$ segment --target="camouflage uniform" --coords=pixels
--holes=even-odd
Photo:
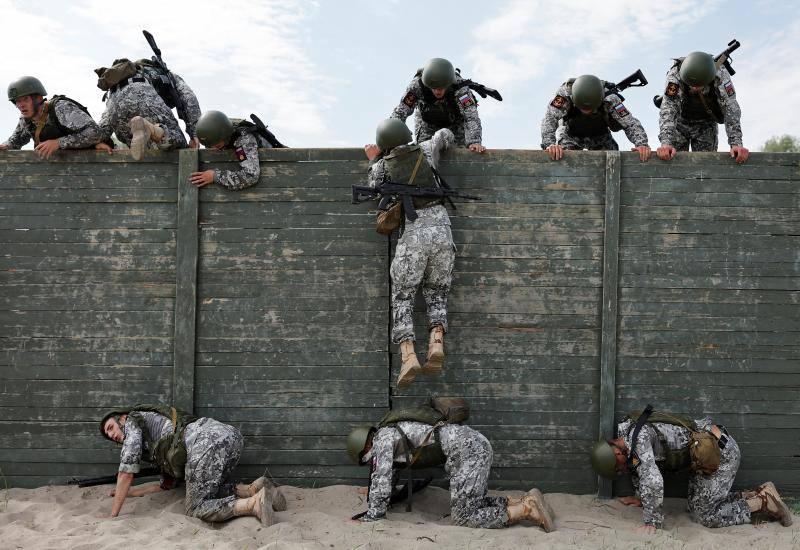
[[[606,96],[601,107],[593,115],[584,115],[572,103],[571,97],[572,81],[567,81],[558,90],[555,97],[549,104],[541,126],[542,150],[555,143],[569,150],[618,150],[619,148],[610,131],[624,130],[627,137],[636,147],[648,145],[648,139],[645,131],[639,120],[631,114],[624,105],[620,96],[612,93]],[[584,127],[582,132],[580,126]]]
[[[459,146],[467,146],[482,143],[482,128],[477,109],[478,102],[469,87],[461,84],[465,79],[457,75],[455,83],[450,86],[442,99],[438,101],[431,91],[421,82],[421,70],[410,83],[402,99],[389,117],[405,121],[413,112],[415,116],[415,142],[420,143],[431,139],[437,130],[447,127],[455,137],[455,144]]]
[[[717,151],[718,139],[718,124],[724,123],[730,147],[742,146],[741,112],[730,75],[724,66],[718,69],[713,84],[703,90],[701,94],[692,94],[688,87],[679,80],[679,64],[677,63],[667,72],[667,81],[659,115],[659,139],[662,145],[671,146],[680,151],[688,151],[690,147],[694,151]]]
[[[260,174],[260,166],[258,152],[258,147],[267,148],[273,147],[265,139],[248,128],[235,127],[234,133],[225,148],[234,150],[240,165],[240,170],[228,170],[214,169],[214,182],[230,190],[241,190],[255,185],[258,181]]]
[[[98,125],[89,114],[71,99],[61,96],[56,96],[49,101],[48,119],[54,116],[57,121],[55,131],[63,135],[57,138],[61,149],[78,149],[91,148],[96,144],[102,141],[102,133]],[[35,138],[37,123],[35,118],[29,119],[20,116],[19,122],[13,133],[6,142],[9,149],[20,149],[31,140]],[[41,131],[44,135],[45,128]]]
[[[707,527],[720,527],[750,523],[751,514],[746,502],[738,492],[732,493],[731,489],[740,462],[741,454],[737,444],[729,434],[727,443],[723,451],[718,471],[710,475],[691,473],[689,481],[687,509],[695,521]],[[689,445],[690,432],[687,428],[664,423],[648,423],[643,426],[637,439],[636,452],[641,462],[631,476],[643,507],[644,523],[661,529],[664,519],[663,508],[664,482],[657,463],[665,461],[665,451],[661,437],[669,449],[678,450]],[[618,432],[628,448],[633,448],[631,439],[634,423],[631,419],[618,424]],[[710,431],[712,424],[708,417],[697,422],[699,430]]]
[[[390,269],[392,284],[392,340],[397,344],[407,340],[414,340],[413,309],[417,288],[422,282],[424,299],[426,303],[429,329],[439,324],[447,332],[447,298],[452,282],[452,273],[455,257],[455,246],[452,239],[449,217],[445,206],[440,203],[416,210],[419,217],[413,222],[406,220],[402,234],[398,240]],[[453,134],[448,128],[436,131],[432,139],[419,143],[420,147],[430,165],[437,168],[441,152],[451,146],[455,140]],[[368,185],[375,186],[382,183],[387,176],[385,161],[381,158],[372,164],[368,176]]]
[[[196,125],[202,113],[200,108],[198,99],[193,91],[178,74],[171,72],[173,78],[175,82],[177,95],[181,98],[185,107],[185,114],[188,120],[184,119],[187,134],[192,138],[196,137]],[[152,82],[160,78],[161,72],[156,68],[152,66],[139,63],[137,67],[141,76],[145,77],[148,81]]]
[[[444,425],[437,430],[443,453],[447,457],[445,468],[450,480],[451,504],[451,516],[455,524],[478,528],[503,528],[508,522],[507,508],[508,502],[507,497],[489,497],[487,484],[493,456],[491,445],[483,435],[467,426],[459,425]],[[379,429],[373,439],[373,447],[363,458],[373,461],[367,512],[364,521],[374,521],[385,516],[393,483],[394,463],[405,463],[405,451],[402,437],[399,431],[391,426]],[[416,422],[400,422],[399,425],[414,446],[433,442],[432,426]]]
[[[186,514],[210,522],[224,521],[233,517],[235,486],[230,477],[241,456],[243,445],[242,436],[238,429],[209,418],[203,417],[188,425],[183,432],[187,450],[187,460],[185,468],[186,493],[185,504]],[[146,441],[137,423],[129,419],[124,425],[124,437],[119,468],[120,472],[135,473],[139,471],[141,458],[149,456]],[[157,413],[149,412],[134,412],[143,418],[151,440],[156,440],[173,432],[173,426],[171,420]]]
[[[149,82],[145,81],[141,76],[138,81],[132,80],[125,87],[109,90],[106,102],[106,108],[100,120],[100,127],[103,133],[103,139],[110,139],[112,132],[122,142],[130,147],[132,136],[129,123],[133,117],[140,116],[161,127],[166,132],[163,139],[158,145],[149,140],[149,147],[167,150],[187,147],[187,142],[172,112]]]

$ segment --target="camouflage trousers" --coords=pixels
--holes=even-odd
[[[230,519],[233,515],[235,496],[235,484],[231,478],[232,472],[238,463],[243,449],[243,438],[238,429],[209,418],[202,418],[187,427],[187,461],[185,469],[186,481],[186,493],[185,506],[186,514],[210,522],[220,522]]]
[[[716,121],[698,121],[690,122],[679,119],[676,124],[675,130],[673,134],[673,141],[672,145],[679,151],[687,151],[691,148],[692,151],[707,151],[716,152],[718,149],[718,125]]]
[[[419,144],[425,141],[432,139],[433,135],[441,128],[429,124],[423,120],[419,116],[415,116],[415,143]],[[466,137],[464,123],[460,124],[455,124],[447,127],[453,134],[455,138],[454,145],[461,147],[466,147]]]
[[[618,150],[619,148],[617,143],[612,136],[611,132],[607,132],[605,135],[588,137],[578,137],[569,135],[565,132],[558,138],[558,145],[561,145],[564,149],[571,150]]]
[[[687,509],[695,521],[707,527],[715,528],[750,523],[751,513],[747,504],[739,492],[732,493],[731,489],[740,463],[741,453],[738,445],[732,437],[728,436],[728,441],[722,453],[719,469],[713,474],[709,475],[694,474],[690,479],[688,488]]]
[[[451,510],[451,517],[457,525],[479,528],[504,528],[508,522],[507,506],[509,500],[505,497],[488,497],[488,477],[490,472],[493,456],[492,446],[484,435],[466,426],[460,425],[446,425],[438,430],[442,449],[447,458],[445,469],[450,478]]]
[[[414,331],[413,310],[417,289],[422,283],[422,292],[426,303],[429,330],[439,324],[447,331],[447,298],[451,285],[455,254],[455,250],[449,225],[440,225],[420,228],[405,232],[398,241],[390,269],[392,284],[392,339],[395,345],[407,340],[415,340]]]

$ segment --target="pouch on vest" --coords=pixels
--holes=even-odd
[[[127,59],[118,59],[110,68],[102,67],[95,69],[95,73],[99,76],[97,84],[99,89],[106,91],[115,86],[120,82],[137,74],[137,69],[134,63]]]

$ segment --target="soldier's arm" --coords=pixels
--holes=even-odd
[[[124,437],[120,457],[119,473],[125,473],[134,474],[139,472],[141,467],[140,464],[142,456],[142,448],[143,438],[141,430],[134,420],[129,417],[125,423],[124,432]]]
[[[465,142],[467,146],[482,143],[482,128],[477,107],[477,101],[473,93],[468,87],[465,86],[455,91],[455,95],[459,109],[464,119]]]
[[[25,126],[22,117],[18,124],[4,145],[7,145],[6,149],[19,150],[32,139]]]
[[[367,185],[371,187],[376,187],[385,181],[386,176],[385,161],[381,158],[370,165],[367,176]]]
[[[565,86],[561,86],[548,106],[545,115],[541,124],[541,136],[542,140],[541,145],[541,149],[547,149],[548,146],[556,144],[556,131],[560,121],[567,113],[571,105],[567,91]]]
[[[664,515],[663,510],[664,484],[662,475],[657,467],[649,433],[643,429],[639,436],[636,448],[640,463],[637,469],[639,484],[638,492],[642,503],[644,524],[658,528],[662,527]]]
[[[662,101],[659,113],[659,141],[662,146],[673,146],[674,136],[681,111],[680,102],[680,84],[677,67],[673,67],[667,74],[667,78],[662,97]]]
[[[730,147],[743,146],[743,140],[741,124],[741,110],[736,97],[736,93],[730,75],[723,66],[719,71],[720,77],[718,88],[720,96],[723,100],[722,103],[725,127]]]
[[[55,112],[60,124],[73,132],[58,139],[60,149],[77,149],[90,148],[102,141],[102,132],[98,124],[93,120],[91,116],[69,101],[63,100],[56,104]]]
[[[640,121],[629,112],[621,100],[615,93],[607,97],[605,105],[609,116],[621,126],[627,137],[635,147],[641,147],[648,146],[648,140],[647,135]]]
[[[186,131],[190,138],[196,138],[196,125],[201,115],[201,111],[197,97],[193,91],[179,75],[172,73],[176,84],[176,90],[184,105],[186,111],[185,115],[188,120],[184,119],[186,127]]]
[[[398,104],[391,113],[390,118],[396,118],[405,122],[408,117],[413,113],[417,103],[422,97],[421,83],[418,78],[414,78],[408,86],[403,96]]]
[[[241,190],[255,185],[258,181],[260,174],[260,167],[257,143],[256,138],[247,132],[235,140],[234,145],[234,152],[239,160],[240,170],[227,170],[215,169],[213,181],[230,190]]]
[[[106,108],[103,113],[98,124],[101,134],[101,141],[105,142],[110,141],[114,130],[115,117],[112,113],[113,111],[111,103],[114,99],[109,98],[106,104]]]
[[[452,131],[447,128],[443,128],[436,131],[430,141],[429,146],[424,149],[428,155],[428,160],[434,168],[438,169],[441,153],[445,150],[453,146],[455,142],[455,137]]]
[[[367,512],[363,519],[365,521],[374,521],[385,516],[391,494],[395,443],[400,439],[399,433],[394,428],[383,428],[373,437],[372,457],[373,465],[371,478]]]

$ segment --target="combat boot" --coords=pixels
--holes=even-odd
[[[150,141],[158,143],[163,139],[165,132],[161,127],[140,116],[135,116],[130,121],[130,129],[132,134],[131,145],[131,152],[133,159],[138,161],[142,159]]]
[[[554,530],[553,512],[538,489],[533,489],[518,499],[509,496],[507,510],[508,518],[508,526],[523,520],[528,520],[540,527],[546,532],[550,532]]]
[[[273,482],[266,477],[262,476],[257,479],[248,485],[240,484],[236,486],[236,493],[238,498],[246,498],[251,497],[258,493],[260,490],[265,489],[272,493],[273,506],[273,510],[278,511],[287,511],[287,502],[284,494]]]
[[[262,525],[269,526],[275,523],[272,498],[270,493],[262,489],[251,497],[244,499],[237,499],[234,503],[234,516],[254,516],[258,518]]]
[[[401,357],[402,362],[401,367],[401,371],[397,380],[397,388],[404,388],[410,385],[421,370],[421,367],[415,353],[413,340],[406,340],[400,343]]]
[[[749,506],[754,501],[755,506],[751,506],[751,510],[760,513],[764,513],[771,517],[780,521],[781,525],[788,527],[793,524],[792,514],[788,507],[782,500],[775,486],[772,482],[768,481],[760,486],[756,495],[747,500]]]
[[[430,332],[429,345],[425,363],[422,368],[422,372],[428,374],[433,374],[437,375],[441,373],[444,359],[444,351],[443,346],[444,330],[441,325],[436,325]]]

